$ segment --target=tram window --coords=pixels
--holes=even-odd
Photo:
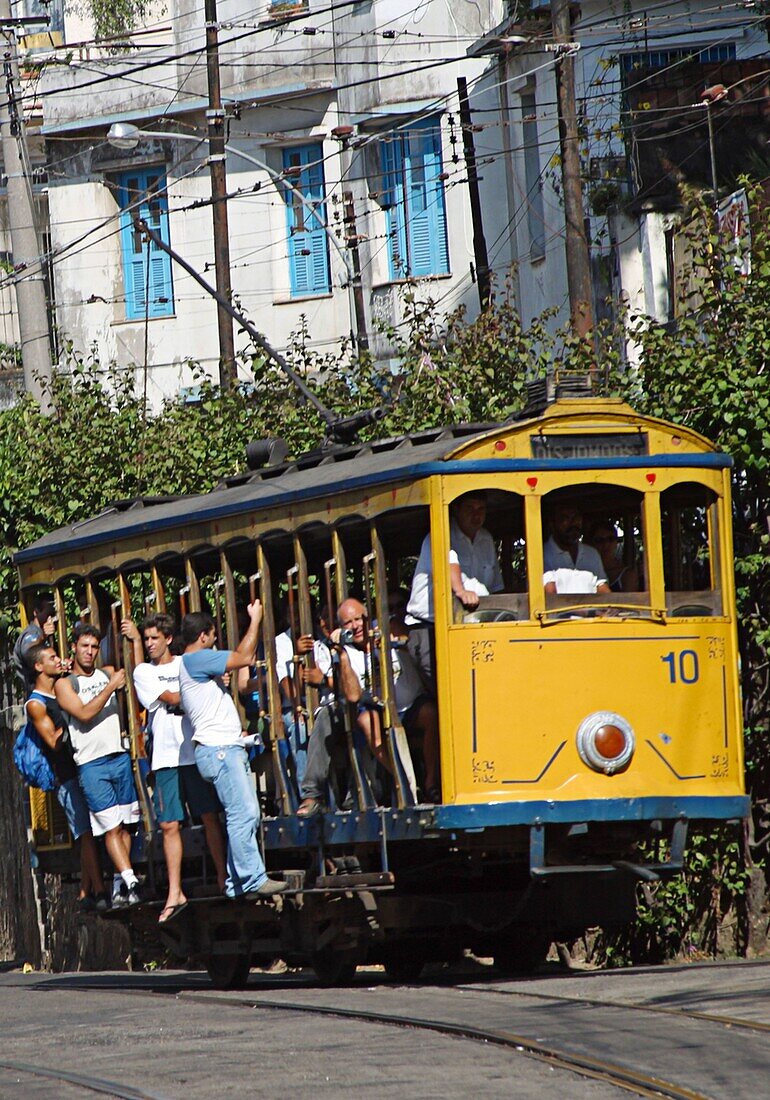
[[[544,578],[547,608],[552,611],[589,602],[594,615],[598,606],[644,605],[649,603],[645,562],[645,536],[642,507],[643,493],[619,485],[587,483],[553,491],[543,499],[542,520],[544,547]]]
[[[457,554],[462,591],[471,594],[470,598],[454,597],[454,617],[456,622],[473,623],[528,619],[529,605],[526,566],[526,548],[523,499],[519,494],[498,489],[462,493],[450,505],[450,537],[453,551]]]
[[[668,614],[681,617],[718,615],[723,614],[719,578],[718,539],[718,507],[716,493],[697,483],[684,483],[670,488],[661,494],[661,514],[664,572]]]

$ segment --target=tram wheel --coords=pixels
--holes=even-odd
[[[544,961],[551,943],[551,936],[538,928],[522,926],[512,928],[504,939],[498,940],[494,946],[493,955],[495,968],[503,975],[508,976],[531,973]]]
[[[416,946],[395,945],[386,951],[382,961],[387,977],[396,982],[405,983],[417,981],[420,977],[425,965],[425,952]]]
[[[330,948],[325,948],[313,953],[310,960],[311,965],[321,985],[328,987],[349,984],[355,976],[357,965],[357,957],[350,951],[341,951]]]
[[[421,959],[407,957],[400,958],[386,958],[383,963],[387,977],[395,982],[406,983],[417,981],[423,972],[425,962]]]
[[[217,989],[227,990],[245,988],[247,984],[250,970],[250,954],[245,953],[237,954],[223,954],[209,955],[206,960],[206,968],[213,986]]]

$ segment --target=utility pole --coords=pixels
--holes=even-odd
[[[467,174],[473,230],[473,242],[480,306],[482,313],[489,306],[491,295],[491,283],[486,242],[484,234],[474,140],[466,78],[460,76],[457,81],[459,101],[459,109]]]
[[[369,344],[366,323],[366,314],[362,283],[360,255],[353,192],[348,190],[342,192],[343,208],[343,223],[345,227],[345,240],[351,256],[353,275],[353,294],[354,310],[356,321],[356,337],[359,352],[368,350]]]
[[[223,299],[230,301],[232,297],[230,274],[229,230],[228,226],[225,133],[225,118],[222,106],[219,62],[218,29],[216,0],[205,0],[206,52],[209,104],[207,109],[209,158],[212,199],[212,211],[216,290]],[[219,365],[220,386],[224,390],[235,384],[237,375],[232,317],[219,303],[217,313],[220,358]]]
[[[342,192],[343,218],[345,245],[351,257],[352,274],[351,287],[352,299],[356,328],[356,340],[358,351],[367,351],[369,347],[366,316],[366,310],[362,280],[362,272],[353,191],[345,188]],[[350,149],[350,140],[353,133],[353,127],[348,125],[338,125],[331,130],[332,136],[340,142],[341,180],[350,180],[352,165],[352,157]]]
[[[0,88],[0,136],[4,168],[7,181],[7,203],[13,261],[17,279],[15,283],[25,390],[39,402],[44,413],[50,410],[47,387],[52,377],[52,360],[41,243],[38,236],[23,112],[19,94],[18,51],[14,27],[19,21],[12,18],[9,0],[0,0],[0,25],[5,41],[3,56],[3,84]]]
[[[575,88],[575,48],[573,44],[569,0],[552,0],[551,7],[552,30],[557,52],[555,75],[556,80],[562,167],[562,179],[566,226],[566,262],[572,327],[575,334],[587,338],[594,328],[592,283],[588,240],[585,229]]]

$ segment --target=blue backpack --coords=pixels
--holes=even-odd
[[[15,766],[27,784],[44,791],[50,791],[56,788],[57,782],[52,768],[43,748],[41,739],[32,722],[28,720],[16,738],[13,749],[13,755]],[[29,698],[43,698],[33,693]]]

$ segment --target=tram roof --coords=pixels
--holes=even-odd
[[[559,415],[585,415],[588,405],[594,417],[601,405],[604,416],[650,424],[651,420],[637,416],[629,406],[617,399],[583,403],[568,401],[551,404],[544,417],[527,415],[527,410],[511,421],[455,425],[361,444],[319,448],[282,463],[232,475],[204,494],[175,497],[149,497],[115,501],[99,513],[49,533],[14,555],[17,565],[59,553],[197,523],[203,523],[231,515],[359,489],[366,486],[411,481],[437,473],[432,464],[460,456],[470,445],[502,430],[531,430],[532,425]],[[712,450],[708,441],[687,429],[675,428],[706,450]]]
[[[241,473],[225,479],[208,493],[189,496],[140,498],[113,502],[100,513],[49,533],[15,554],[14,559],[19,564],[58,552],[73,550],[116,539],[146,534],[159,529],[216,519],[220,516],[315,496],[343,492],[374,482],[411,480],[428,474],[420,469],[445,458],[457,449],[458,441],[483,435],[501,425],[489,424],[460,425],[356,445],[318,449],[281,464]]]

